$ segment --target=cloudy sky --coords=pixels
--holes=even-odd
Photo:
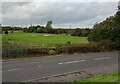
[[[72,1],[72,0],[67,2],[63,1],[53,1],[49,2],[45,1],[30,1],[25,2],[19,1],[18,2],[6,0],[2,2],[2,24],[5,25],[23,26],[27,26],[31,24],[31,23],[35,25],[39,24],[41,25],[45,25],[49,19],[53,21],[53,27],[70,27],[70,25],[73,27],[91,27],[97,22],[99,22],[105,20],[106,18],[115,14],[117,10],[118,1],[116,0],[106,2],[94,0],[93,1],[89,1],[89,0],[85,2],[86,1],[80,1],[82,2],[76,1]],[[1,5],[0,7],[1,9]]]

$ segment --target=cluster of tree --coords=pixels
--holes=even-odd
[[[72,36],[81,36],[85,37],[88,36],[91,30],[91,29],[88,28],[84,29],[77,28],[75,29],[67,29],[59,28],[55,29],[51,28],[47,28],[42,26],[36,25],[38,26],[31,26],[28,28],[24,28],[23,30],[24,32],[33,33],[31,32],[38,33],[42,33],[55,34],[68,34]]]
[[[77,28],[75,29],[70,29],[56,28],[58,29],[52,28],[51,23],[52,25],[52,21],[48,21],[46,26],[45,27],[43,26],[38,25],[36,26],[31,26],[28,28],[24,28],[23,31],[26,32],[33,33],[31,32],[38,33],[42,33],[55,34],[69,34],[73,36],[81,36],[85,37],[88,36],[89,32],[90,34],[91,29],[88,28],[84,29]]]
[[[2,31],[6,31],[17,30],[23,30],[21,29],[23,28],[19,27],[13,26],[15,27],[9,26],[2,26]]]
[[[87,37],[89,34],[91,30],[92,29],[87,28],[83,29],[78,28],[74,29],[71,29],[57,28],[58,29],[52,28],[52,21],[48,21],[45,27],[44,26],[36,25],[38,26],[31,25],[31,26],[27,28],[28,27],[24,28],[18,27],[6,26],[2,26],[2,31],[6,31],[3,33],[10,31],[11,31],[12,34],[15,30],[23,30],[23,32],[31,33],[35,32],[33,33],[41,33],[56,34],[67,34],[73,36],[78,36]]]
[[[113,43],[115,47],[120,47],[120,11],[118,11],[115,15],[108,18],[104,21],[99,23],[100,24],[95,24],[92,31],[90,33],[88,37],[88,40],[91,41],[99,42],[102,41],[108,41],[112,42],[112,45]]]
[[[14,26],[16,27],[8,26],[1,26],[0,33],[4,32],[4,34],[8,34],[8,31],[12,31],[10,32],[12,33],[17,30],[22,30],[22,27],[18,27]]]

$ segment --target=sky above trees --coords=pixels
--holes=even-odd
[[[73,27],[92,27],[96,22],[100,22],[104,20],[108,17],[113,15],[116,13],[118,4],[118,0],[109,0],[109,2],[106,1],[108,0],[104,0],[107,2],[105,2],[101,0],[95,0],[81,1],[81,2],[77,0],[76,1],[70,0],[66,2],[61,0],[59,1],[52,0],[51,2],[41,0],[39,1],[35,0],[34,2],[29,0],[27,1],[29,2],[22,2],[22,0],[17,2],[13,0],[6,0],[2,2],[2,6],[0,6],[0,7],[2,10],[0,17],[2,14],[2,24],[5,25],[23,26],[27,26],[31,24],[31,23],[34,25],[40,24],[41,25],[46,25],[47,21],[52,20],[53,24],[53,27],[70,27],[70,25]]]

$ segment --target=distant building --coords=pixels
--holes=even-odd
[[[118,3],[118,10],[120,10],[120,0]]]

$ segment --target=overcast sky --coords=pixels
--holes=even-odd
[[[22,2],[9,2],[6,0],[3,2],[2,3],[2,24],[5,25],[23,26],[27,26],[31,24],[31,23],[34,25],[40,24],[41,25],[45,25],[49,19],[53,21],[53,27],[70,27],[70,25],[73,27],[92,27],[96,22],[100,22],[106,19],[106,18],[115,14],[117,10],[118,1],[116,0],[114,0],[114,2],[111,0],[111,2],[103,2],[99,0],[100,1],[95,0],[86,2],[77,2],[70,0],[72,1],[66,2],[62,2],[64,1],[58,2],[54,1],[50,2],[45,2],[41,0],[41,2],[36,1]],[[1,9],[1,5],[0,7]]]

